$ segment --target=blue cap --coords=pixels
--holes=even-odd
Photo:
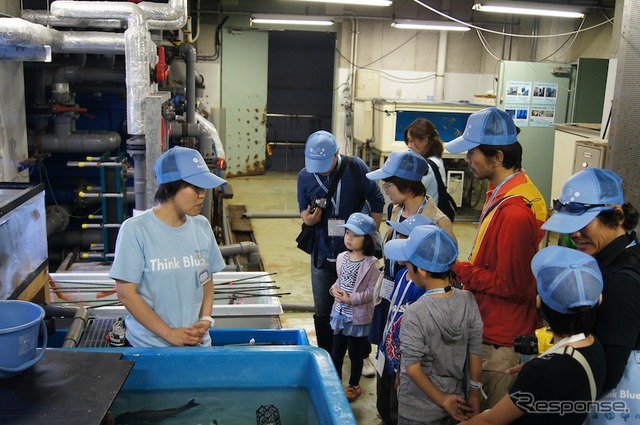
[[[396,232],[406,236],[408,236],[415,227],[425,225],[434,225],[436,224],[434,220],[421,214],[416,214],[411,216],[400,222],[396,221],[386,221],[387,225],[391,226]]]
[[[334,135],[324,130],[320,130],[311,134],[306,141],[304,154],[305,156],[305,167],[308,172],[322,174],[328,172],[332,167],[335,155],[338,151],[338,146]]]
[[[590,167],[575,174],[564,184],[559,201],[563,204],[571,202],[589,205],[606,204],[602,206],[590,208],[581,213],[573,213],[563,210],[556,212],[542,225],[542,229],[567,234],[575,232],[583,228],[591,222],[601,211],[614,209],[614,205],[624,205],[624,199],[622,185],[622,180],[614,171]]]
[[[197,150],[185,147],[175,146],[162,154],[157,160],[154,165],[154,170],[158,183],[163,184],[183,180],[199,188],[210,189],[217,187],[228,182],[223,179],[210,172],[209,168],[201,155]]]
[[[374,220],[369,216],[365,214],[361,213],[353,213],[349,218],[346,224],[339,226],[346,228],[350,230],[355,234],[360,236],[365,234],[369,235],[373,237],[376,229],[376,225]]]
[[[384,245],[384,256],[391,260],[409,262],[420,268],[429,272],[438,273],[447,271],[452,267],[458,256],[458,251],[456,242],[443,230],[439,227],[431,225],[419,226],[414,228],[407,239],[395,239],[388,242]]]
[[[379,180],[386,179],[393,176],[404,179],[414,181],[420,181],[427,171],[428,164],[426,160],[420,155],[411,150],[405,151],[393,151],[385,162],[382,168],[366,174],[366,177],[370,180]]]
[[[603,288],[602,276],[596,260],[591,256],[580,251],[566,247],[552,246],[542,250],[533,257],[531,264],[532,271],[537,281],[537,288],[538,294],[544,303],[556,312],[567,314],[572,308],[583,307],[592,307],[598,304]]]
[[[464,132],[461,136],[445,144],[445,148],[450,152],[455,154],[470,150],[481,145],[501,146],[513,144],[517,142],[517,128],[510,115],[494,106],[474,113],[469,116]]]

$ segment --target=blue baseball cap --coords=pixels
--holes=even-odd
[[[162,154],[156,161],[154,165],[154,170],[158,183],[163,184],[183,180],[199,188],[210,189],[217,187],[228,182],[223,179],[210,172],[209,168],[201,155],[197,150],[185,147],[175,146]]]
[[[324,130],[320,130],[311,134],[306,141],[304,154],[305,158],[305,167],[308,172],[322,174],[328,172],[333,164],[335,155],[338,151],[338,146],[334,135]]]
[[[420,268],[429,272],[438,273],[447,271],[452,267],[458,256],[458,250],[456,242],[443,230],[439,227],[432,225],[418,226],[413,229],[407,239],[395,239],[388,242],[384,245],[384,256],[391,260],[409,262]]]
[[[445,148],[450,152],[455,154],[470,150],[481,145],[501,146],[513,144],[517,142],[517,138],[518,130],[511,116],[505,112],[495,107],[490,107],[474,113],[469,116],[464,132],[461,136],[445,144]]]
[[[375,233],[376,227],[375,222],[373,218],[365,214],[361,213],[353,213],[348,219],[346,224],[339,226],[346,228],[350,230],[355,234],[360,236],[365,234],[373,237]]]
[[[537,281],[537,288],[538,294],[544,303],[555,311],[565,314],[569,313],[572,308],[583,307],[592,307],[598,304],[603,288],[602,276],[596,260],[591,256],[575,249],[553,245],[542,250],[533,257],[531,264],[532,271]]]
[[[411,216],[400,222],[396,221],[386,221],[387,225],[391,226],[396,232],[406,236],[408,236],[414,228],[418,226],[429,225],[434,225],[436,224],[434,220],[421,214],[416,214]]]
[[[382,180],[393,176],[404,179],[414,181],[420,181],[427,171],[428,164],[426,160],[420,155],[411,150],[405,151],[395,151],[391,153],[381,168],[372,172],[367,173],[366,176],[369,180]]]
[[[543,230],[569,234],[577,231],[588,225],[601,211],[614,209],[616,205],[624,205],[624,198],[621,178],[615,173],[609,170],[589,167],[575,174],[564,184],[560,198],[554,201],[554,207],[556,211],[542,226]]]

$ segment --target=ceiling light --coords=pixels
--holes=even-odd
[[[392,5],[392,0],[293,0],[296,1],[314,2],[321,3],[348,4],[352,5],[373,6],[388,6]]]
[[[570,6],[535,2],[497,1],[482,1],[474,4],[472,10],[487,12],[513,14],[518,14],[555,17],[574,18],[584,18],[584,9]]]
[[[424,30],[454,31],[469,31],[470,28],[464,25],[448,21],[433,21],[411,20],[394,20],[391,25],[392,27],[401,29]]]
[[[329,18],[322,16],[298,15],[288,15],[266,14],[253,14],[251,17],[251,24],[266,24],[289,25],[301,25],[324,26],[330,26],[335,23]]]

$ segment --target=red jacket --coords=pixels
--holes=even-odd
[[[470,261],[459,262],[453,268],[458,280],[465,284],[465,288],[475,295],[484,324],[483,343],[504,346],[513,346],[514,337],[520,335],[531,335],[540,324],[535,307],[536,285],[530,265],[533,258],[545,233],[540,228],[547,215],[546,205],[542,196],[523,171],[502,185],[491,206],[486,204],[491,196],[493,189],[487,193],[487,199],[483,211],[490,210],[480,225]]]

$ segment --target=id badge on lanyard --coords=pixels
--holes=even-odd
[[[345,224],[345,220],[335,218],[332,218],[328,219],[328,236],[333,237],[343,237],[344,235],[345,230],[342,226],[341,228],[340,226]]]
[[[201,251],[197,251],[197,257],[199,264],[196,272],[197,282],[199,287],[201,287],[209,281],[210,277],[208,263],[203,257]]]

